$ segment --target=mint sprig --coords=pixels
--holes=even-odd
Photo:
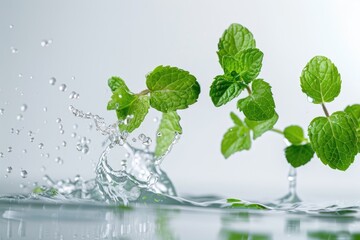
[[[176,134],[181,134],[182,130],[180,124],[180,118],[175,111],[185,109],[196,102],[200,93],[200,86],[195,77],[186,71],[175,67],[167,66],[158,66],[146,76],[146,84],[148,88],[136,94],[130,91],[130,90],[122,79],[118,77],[112,77],[108,80],[108,84],[113,94],[107,106],[107,110],[115,110],[117,115],[118,119],[122,121],[119,125],[121,131],[131,132],[138,128],[144,120],[150,108],[151,107],[163,113],[163,119],[161,120],[158,132],[163,136],[157,138],[157,145],[155,149],[155,155],[160,156],[164,154],[173,141]]]

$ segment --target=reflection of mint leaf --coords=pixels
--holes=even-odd
[[[215,106],[218,107],[225,104],[233,99],[239,95],[245,87],[245,85],[239,81],[235,81],[232,77],[228,76],[217,76],[212,84],[210,88],[210,96]]]
[[[226,74],[231,74],[234,72],[238,74],[245,83],[249,83],[258,76],[261,70],[262,64],[263,54],[260,50],[255,48],[251,48],[240,52],[233,56],[223,56],[223,67]]]
[[[303,145],[292,145],[286,148],[285,151],[285,155],[287,160],[289,164],[295,168],[299,167],[306,164],[307,163],[312,159],[314,154],[314,150],[312,149],[311,144],[307,144]]]
[[[260,121],[267,120],[273,117],[275,113],[275,104],[273,99],[270,85],[266,82],[262,80],[258,79],[252,82],[252,86],[253,92],[249,96],[238,101],[238,107],[241,112],[242,110],[244,114],[249,120],[256,121]]]
[[[119,77],[114,76],[112,77],[108,80],[108,85],[110,88],[112,92],[113,92],[120,88],[124,90],[125,91],[131,92],[130,91],[123,80]]]
[[[284,129],[284,136],[290,143],[295,145],[299,145],[305,140],[304,135],[303,129],[300,126],[294,125],[290,126],[289,126]]]
[[[159,127],[158,131],[159,135],[156,140],[156,144],[155,153],[156,156],[161,156],[166,153],[169,147],[173,142],[176,135],[176,133],[180,134],[182,133],[182,129],[180,125],[180,118],[178,114],[174,111],[174,112],[163,113],[161,121]]]
[[[162,112],[168,112],[186,108],[197,101],[200,91],[200,86],[196,80],[196,78],[188,72],[175,67],[165,66],[159,66],[152,71],[147,77],[146,83],[148,88],[150,91],[150,105],[154,108]]]
[[[316,117],[310,124],[308,130],[311,144],[317,155],[325,165],[328,165],[332,168],[342,170],[346,170],[352,163],[358,151],[357,144],[356,125],[351,116],[344,112],[335,112],[329,117]]]
[[[131,117],[126,124],[121,124],[120,123],[119,128],[123,131],[131,132],[140,126],[148,112],[149,106],[150,108],[149,101],[149,97],[147,96],[141,95],[137,95],[134,101],[127,107],[122,109],[116,110],[117,116],[119,120],[125,120],[128,116],[132,116]]]
[[[300,78],[302,91],[309,97],[313,100],[313,103],[318,103],[329,102],[333,101],[335,97],[339,95],[341,88],[341,82],[340,75],[336,67],[328,58],[321,56],[316,56],[309,61],[303,70]]]
[[[253,121],[246,118],[245,117],[245,122],[248,127],[253,131],[253,138],[254,140],[259,137],[267,131],[272,129],[273,127],[276,123],[278,119],[278,114],[275,112],[274,116],[271,118],[267,120],[261,121]]]
[[[229,25],[229,27],[223,34],[219,41],[218,46],[218,52],[217,52],[219,59],[220,64],[223,66],[222,62],[225,55],[235,56],[238,52],[245,50],[249,48],[255,48],[256,44],[252,34],[248,29],[239,24],[234,24]]]
[[[227,158],[234,153],[242,150],[246,150],[250,149],[251,145],[250,133],[249,128],[245,126],[241,120],[233,113],[231,113],[231,117],[233,120],[235,124],[235,126],[229,129],[228,130],[223,137],[223,139],[221,145],[221,151],[225,158]]]

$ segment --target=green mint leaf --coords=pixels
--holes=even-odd
[[[235,113],[231,112],[230,115],[231,118],[235,125],[242,126],[244,126],[244,124],[241,120]]]
[[[295,145],[299,145],[305,140],[304,133],[303,129],[300,126],[294,125],[290,126],[289,126],[284,129],[284,136],[290,143]]]
[[[118,89],[120,88],[124,90],[125,91],[131,92],[130,91],[124,81],[124,80],[119,77],[114,76],[109,79],[108,80],[108,85],[110,88],[112,92],[114,92]]]
[[[226,30],[225,31],[219,41],[218,46],[218,52],[217,52],[219,59],[220,64],[223,66],[222,61],[223,61],[223,57],[227,55],[234,56],[239,52],[245,50],[249,48],[254,48],[256,47],[256,43],[254,38],[251,32],[246,28],[239,24],[233,24],[230,25],[228,29]]]
[[[320,159],[325,165],[329,165],[332,169],[346,170],[351,165],[354,160],[355,156],[358,152],[357,145],[357,136],[356,129],[357,127],[352,117],[344,112],[335,112],[329,117],[316,117],[310,124],[308,130],[310,140],[313,148]]]
[[[219,76],[215,77],[215,79],[210,88],[210,96],[214,105],[217,107],[219,107],[227,103],[239,95],[245,87],[246,85],[238,81],[234,81],[234,80],[231,76],[227,76],[223,75],[225,76]]]
[[[161,121],[158,130],[159,135],[157,136],[156,141],[155,156],[161,156],[166,153],[169,147],[173,142],[176,135],[176,134],[180,134],[182,133],[182,129],[180,125],[180,118],[178,114],[174,111],[174,112],[163,113]]]
[[[341,88],[341,80],[340,75],[337,68],[328,58],[321,56],[316,56],[309,61],[303,70],[300,79],[302,91],[316,104],[325,102],[329,102],[333,101],[335,97],[339,95]]]
[[[246,118],[245,117],[245,122],[248,127],[253,131],[253,137],[254,141],[256,139],[266,132],[266,131],[271,130],[276,123],[278,119],[278,115],[275,111],[275,113],[272,118],[262,121],[253,121]]]
[[[247,49],[238,53],[234,56],[230,56],[228,55],[223,57],[223,66],[225,74],[233,74],[234,72],[240,75],[241,79],[245,81],[245,83],[249,83],[256,78],[259,74],[262,66],[263,54],[260,50],[255,48],[250,48],[252,49]]]
[[[136,99],[136,95],[120,87],[121,88],[118,88],[114,91],[110,101],[109,101],[107,106],[107,110],[120,110],[126,108],[132,104]]]
[[[128,116],[132,116],[132,118],[126,123],[128,124],[120,124],[119,127],[121,131],[133,132],[131,131],[133,131],[140,126],[148,112],[148,110],[150,106],[149,101],[149,97],[144,95],[137,95],[136,98],[128,107],[121,109],[116,110],[117,116],[119,120],[125,120]]]
[[[357,136],[358,140],[357,144],[358,148],[358,152],[360,153],[360,105],[358,104],[353,104],[355,105],[347,106],[344,111],[350,115],[351,116],[352,116],[354,121],[355,121],[357,128]]]
[[[239,100],[237,105],[239,110],[243,112],[246,117],[250,120],[255,121],[260,121],[267,120],[273,117],[275,113],[275,104],[272,96],[271,87],[268,83],[260,79],[257,79],[252,82],[252,88],[253,92],[247,97]]]
[[[146,82],[147,86],[150,91],[150,105],[154,108],[162,112],[169,112],[174,111],[180,109],[185,109],[190,105],[196,102],[200,93],[200,86],[196,80],[196,78],[188,72],[181,69],[175,67],[165,66],[158,66],[147,76]]]
[[[244,125],[241,120],[237,117],[236,116],[236,121],[234,118],[235,114],[230,114],[233,119],[233,120],[237,125],[229,129],[228,130],[223,137],[221,145],[221,151],[224,157],[227,158],[233,154],[242,150],[246,150],[250,149],[251,145],[250,132],[249,128]]]
[[[306,164],[307,163],[312,159],[314,155],[314,151],[311,146],[311,144],[307,144],[303,145],[292,145],[286,148],[285,151],[285,155],[287,160],[289,164],[295,168],[299,167]]]

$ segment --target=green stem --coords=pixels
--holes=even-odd
[[[329,117],[330,116],[328,111],[324,103],[321,103],[321,105],[326,116],[327,117]]]
[[[278,129],[274,128],[269,131],[272,131],[279,134],[284,135],[283,131],[282,131]]]
[[[246,84],[246,88],[247,90],[249,95],[253,94],[252,93],[251,88],[247,85]]]
[[[138,95],[146,95],[151,92],[150,91],[149,89],[148,89],[146,89],[137,94]]]

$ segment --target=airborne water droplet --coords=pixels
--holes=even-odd
[[[26,170],[21,170],[20,174],[22,178],[26,178],[28,174]]]
[[[12,167],[10,166],[8,167],[7,167],[6,171],[7,173],[11,173],[12,171]]]
[[[10,24],[9,27],[11,29],[15,28],[14,27],[14,25]]]
[[[17,49],[18,48],[12,47],[10,48],[12,53],[14,54],[18,53],[19,50]]]
[[[49,84],[51,85],[55,85],[56,81],[56,78],[55,77],[51,77],[49,80]]]
[[[12,147],[8,147],[7,152],[12,152]]]
[[[23,104],[20,108],[21,111],[24,112],[26,111],[28,107],[27,106],[26,104]]]
[[[61,118],[57,118],[56,121],[56,123],[60,123],[62,121]]]
[[[0,109],[0,115],[3,115],[5,111],[5,109],[1,108]]]
[[[307,97],[308,102],[313,103],[314,101],[314,99],[310,97]]]
[[[20,121],[21,120],[23,120],[23,115],[22,114],[18,114],[16,118],[16,119]]]
[[[64,130],[62,129],[58,132],[60,132],[60,134],[64,134]]]
[[[67,144],[66,141],[63,141],[62,144],[63,147],[66,147]]]
[[[41,143],[38,145],[39,149],[43,149],[44,145],[45,144]]]
[[[47,110],[47,107],[44,107],[43,110],[45,112],[47,112],[48,108]]]
[[[68,89],[67,88],[66,84],[61,84],[59,87],[59,89],[60,91],[64,92]]]
[[[52,42],[52,40],[50,39],[48,40],[44,40],[40,42],[42,43],[40,43],[42,47],[48,47]]]

